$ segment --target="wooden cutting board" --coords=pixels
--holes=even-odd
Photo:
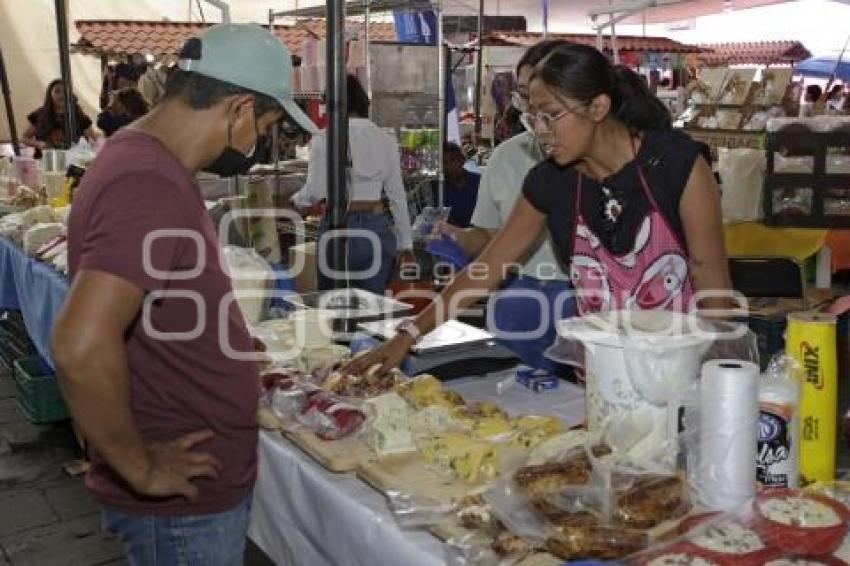
[[[425,459],[417,452],[378,457],[373,454],[362,462],[357,471],[358,477],[383,494],[394,491],[430,498],[439,501],[448,501],[455,497],[466,495],[482,487],[447,477],[430,468]]]
[[[342,473],[355,471],[361,463],[374,455],[360,435],[356,435],[338,440],[329,441],[318,438],[312,431],[306,428],[283,431],[283,436],[289,440],[316,461],[324,468],[335,473]]]

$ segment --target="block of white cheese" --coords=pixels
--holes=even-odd
[[[416,451],[411,430],[411,413],[407,402],[396,393],[388,393],[383,395],[366,400],[361,407],[367,418],[365,428],[366,442],[379,456]]]
[[[66,230],[62,223],[38,223],[33,226],[24,232],[23,241],[23,248],[25,253],[30,256],[34,256],[42,246]]]
[[[441,433],[452,428],[460,426],[460,423],[454,417],[448,407],[441,405],[431,405],[414,413],[411,418],[411,427],[415,434],[425,436],[429,436]]]

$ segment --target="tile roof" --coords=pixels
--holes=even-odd
[[[617,35],[617,46],[619,51],[649,52],[662,53],[701,53],[707,51],[702,47],[684,44],[671,39],[662,37],[623,36]],[[530,46],[542,40],[542,34],[531,32],[498,32],[490,35],[487,41],[492,44]],[[555,34],[549,33],[549,39],[560,39],[576,43],[592,46],[596,45],[597,36],[592,34]],[[611,51],[611,38],[603,35],[604,49]]]
[[[370,41],[396,41],[395,25],[391,22],[371,22],[369,28],[369,35]],[[304,27],[314,32],[320,37],[325,37],[326,31],[326,20],[323,18],[311,18],[303,19],[299,18],[298,23],[298,27]],[[362,22],[349,21],[347,25],[347,29],[353,29],[362,32],[363,26]]]
[[[791,64],[811,57],[811,53],[799,41],[763,41],[759,42],[722,43],[703,45],[711,51],[700,57],[709,65],[756,64]]]
[[[118,55],[138,53],[149,53],[158,55],[176,53],[186,39],[196,34],[209,24],[193,22],[145,21],[94,20],[77,20],[75,24],[80,35],[77,47],[83,50],[110,55]],[[322,38],[325,34],[325,20],[304,20],[295,25],[274,25],[274,33],[285,43],[292,53],[298,55],[303,42],[309,38]],[[371,23],[370,28],[370,39],[374,40],[395,41],[395,29],[393,23]]]

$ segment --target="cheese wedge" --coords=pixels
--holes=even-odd
[[[438,469],[441,473],[462,479],[470,483],[475,483],[495,477],[496,473],[496,449],[491,443],[473,440],[466,434],[459,432],[449,432],[426,439],[420,448],[424,458]]]
[[[526,415],[514,420],[513,425],[517,432],[512,441],[514,445],[524,448],[533,448],[539,445],[546,440],[564,432],[566,428],[561,421],[553,417],[546,416]]]

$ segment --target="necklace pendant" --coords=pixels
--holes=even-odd
[[[623,210],[622,204],[615,198],[610,198],[605,204],[605,208],[604,213],[607,220],[612,223],[616,223],[621,215]]]

